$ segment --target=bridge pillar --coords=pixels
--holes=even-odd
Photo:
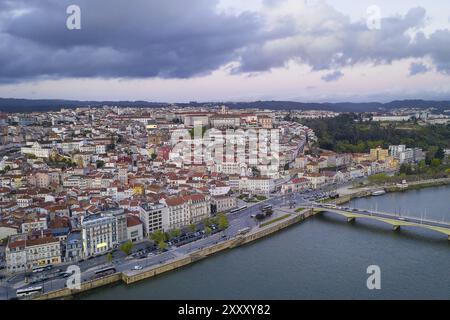
[[[353,222],[357,219],[354,217],[348,217],[347,220],[349,223]]]
[[[394,231],[396,231],[400,230],[400,226],[398,225],[394,225],[393,228]]]

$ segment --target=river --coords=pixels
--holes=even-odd
[[[120,284],[102,288],[80,295],[78,299],[302,299],[450,299],[450,243],[445,235],[417,228],[404,229],[394,232],[391,226],[376,221],[358,220],[354,223],[349,223],[342,217],[329,213],[324,213],[260,241],[222,253],[175,271],[128,286]],[[350,205],[355,207],[389,212],[450,222],[450,186],[440,187],[389,194],[382,196],[354,200]],[[368,276],[367,267],[371,265],[378,265],[381,270],[381,290],[368,290],[366,284]]]

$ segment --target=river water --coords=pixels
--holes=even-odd
[[[329,213],[324,213],[263,240],[216,255],[178,270],[128,286],[120,284],[95,290],[76,297],[80,299],[311,299],[450,299],[450,243],[445,235],[431,231],[415,228],[393,231],[391,226],[379,222],[362,219],[350,224],[342,217]],[[389,194],[382,196],[354,200],[350,206],[419,217],[450,222],[450,186],[440,187]],[[368,276],[367,269],[369,265],[378,265],[381,271],[381,290],[369,290],[366,284]]]

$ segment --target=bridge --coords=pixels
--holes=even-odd
[[[447,236],[450,242],[450,223],[442,222],[411,217],[405,217],[389,213],[353,208],[346,208],[328,204],[316,204],[316,203],[308,207],[316,211],[325,212],[331,212],[346,217],[348,222],[351,222],[361,218],[364,219],[369,219],[383,222],[393,226],[393,230],[398,230],[402,227],[416,227],[430,230],[438,232]]]

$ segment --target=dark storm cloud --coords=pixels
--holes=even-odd
[[[438,71],[450,73],[450,30],[439,30],[426,37],[421,31],[414,35],[410,31],[416,31],[423,27],[426,19],[426,11],[420,7],[411,9],[403,16],[398,16],[381,19],[381,28],[377,30],[370,30],[367,26],[365,21],[357,22],[351,22],[348,18],[331,7],[322,4],[320,8],[321,14],[316,20],[309,18],[317,12],[317,7],[305,8],[305,14],[298,17],[297,21],[313,21],[306,24],[299,23],[295,33],[286,37],[260,43],[246,47],[241,56],[241,65],[234,72],[257,72],[264,71],[270,68],[284,66],[290,61],[297,61],[311,66],[312,70],[331,70],[344,67],[353,66],[359,63],[388,64],[400,59],[431,57],[436,65]]]
[[[410,67],[409,72],[411,76],[419,74],[428,73],[426,72],[430,71],[430,68],[424,64],[419,62],[420,63],[413,62],[415,63],[411,63]]]
[[[136,0],[132,1],[114,0],[79,0],[75,2],[81,7],[82,21],[82,29],[69,31],[66,27],[66,7],[76,1],[53,0],[33,1],[20,0],[9,6],[10,14],[1,16],[0,31],[0,78],[6,79],[23,78],[38,76],[63,77],[168,77],[183,78],[213,71],[222,65],[236,59],[236,50],[255,41],[260,41],[261,22],[255,14],[246,13],[236,16],[219,15],[215,10],[216,1],[206,0],[174,0],[158,1]],[[28,13],[14,17],[12,10],[23,6],[30,10]],[[8,2],[0,1],[2,7],[8,8]]]
[[[424,8],[413,8],[405,15],[382,19],[381,30],[369,30],[364,22],[351,22],[349,18],[324,3],[303,8],[300,17],[293,13],[282,17],[276,27],[268,26],[264,16],[260,13],[246,12],[236,16],[221,14],[216,10],[217,0],[56,0],[0,0],[0,81],[6,83],[41,78],[101,77],[106,78],[144,78],[149,77],[186,78],[209,73],[232,61],[240,63],[231,72],[262,72],[287,65],[291,60],[310,65],[313,70],[334,70],[360,63],[386,64],[400,59],[430,57],[439,72],[450,73],[450,31],[440,30],[428,35],[418,32],[416,36],[409,35],[408,31],[422,28],[426,15]],[[66,7],[74,3],[81,7],[82,30],[69,31],[66,27]],[[274,5],[274,0],[265,0],[266,5]]]
[[[327,74],[321,77],[322,80],[326,82],[331,82],[336,81],[342,78],[345,75],[340,71],[334,71],[334,72]]]

